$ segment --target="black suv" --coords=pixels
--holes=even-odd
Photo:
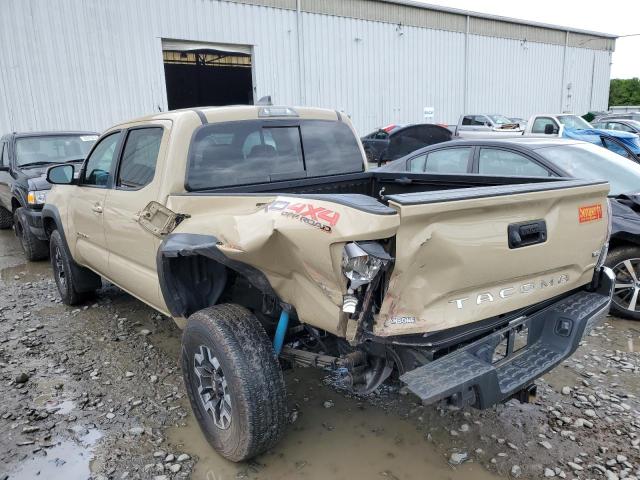
[[[99,135],[94,132],[40,132],[7,134],[0,139],[0,229],[8,229],[15,225],[15,232],[19,239],[28,260],[42,259],[48,257],[48,242],[42,226],[41,211],[51,186],[46,180],[46,170],[52,165],[69,162],[82,162]]]

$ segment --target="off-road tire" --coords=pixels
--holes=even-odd
[[[189,317],[182,339],[182,372],[192,409],[205,436],[214,449],[227,459],[236,462],[246,460],[266,451],[277,443],[283,434],[286,424],[286,394],[283,374],[271,342],[263,327],[253,314],[241,306],[232,304],[221,304],[198,311]],[[216,426],[213,415],[207,410],[199,392],[200,381],[196,371],[196,354],[203,351],[202,347],[207,348],[219,364],[230,400],[230,423],[226,429]]]
[[[61,235],[58,230],[54,230],[50,237],[50,256],[54,279],[61,297],[63,303],[70,306],[77,305],[85,300],[89,296],[91,292],[85,292],[81,285],[76,285],[76,280],[73,274],[72,264],[73,260],[69,255]],[[63,274],[62,278],[59,273]]]
[[[14,213],[14,221],[15,233],[19,240],[26,257],[27,261],[35,261],[45,259],[49,254],[49,248],[48,243],[37,238],[30,230],[27,217],[24,211],[24,207],[19,207]]]
[[[0,229],[8,229],[12,227],[13,223],[13,217],[11,212],[6,209],[2,207],[0,207]]]
[[[616,276],[616,285],[628,282],[626,275],[621,276],[617,268],[627,260],[631,261],[633,266],[637,266],[634,273],[639,281],[640,279],[640,247],[630,246],[623,246],[610,251],[604,264],[613,269]],[[621,303],[629,303],[628,308],[631,302],[621,301],[621,297],[625,295],[622,289],[615,288],[613,300],[611,304],[611,314],[617,316],[634,320],[640,320],[640,291],[637,297],[637,304],[635,312],[621,306]],[[631,297],[633,297],[632,291],[629,291]],[[640,290],[640,285],[637,286]]]

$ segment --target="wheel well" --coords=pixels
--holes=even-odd
[[[624,247],[636,247],[640,246],[638,243],[630,241],[626,239],[620,238],[611,238],[609,242],[609,252],[611,252],[616,249]]]
[[[12,212],[14,212],[18,209],[17,208],[21,207],[21,205],[18,199],[14,197],[12,197],[11,202]]]
[[[249,278],[211,258],[203,255],[190,255],[165,258],[159,272],[164,298],[173,315],[187,317],[198,311],[222,302],[229,302],[241,305],[249,309],[263,322],[269,323],[280,312],[280,306],[277,298],[260,290]]]
[[[48,217],[44,217],[46,218],[43,218],[43,226],[48,239],[49,238],[50,238],[53,231],[57,229],[56,223],[55,223],[54,219]]]

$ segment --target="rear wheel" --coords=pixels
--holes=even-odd
[[[15,232],[20,242],[26,257],[28,261],[33,261],[45,259],[48,255],[49,249],[47,242],[40,240],[34,235],[32,233],[29,227],[27,216],[24,211],[24,207],[19,207],[14,214],[14,220]]]
[[[616,277],[613,297],[611,307],[612,314],[622,317],[636,320],[640,320],[640,248],[632,246],[618,248],[609,253],[605,264],[612,269]]]
[[[11,212],[6,209],[2,207],[0,207],[0,229],[10,229],[13,224],[13,217]]]
[[[275,351],[263,327],[253,314],[241,306],[230,304],[223,304],[201,310],[190,316],[182,338],[182,370],[187,391],[193,411],[206,438],[216,451],[228,459],[237,462],[251,458],[265,451],[277,443],[283,434],[286,423],[286,396],[284,380]]]

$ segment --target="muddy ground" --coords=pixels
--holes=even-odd
[[[526,478],[635,478],[639,476],[639,403],[640,324],[612,318],[585,341],[574,357],[538,381],[538,397],[533,404],[510,403],[491,410],[454,410],[422,406],[395,384],[365,398],[351,397],[331,387],[331,375],[308,368],[286,371],[291,423],[283,443],[250,463],[233,464],[220,458],[209,448],[194,421],[184,393],[179,366],[180,332],[170,321],[114,287],[106,286],[93,300],[77,309],[61,305],[47,262],[25,264],[11,231],[0,233],[0,479],[185,479],[380,479],[384,480]]]

